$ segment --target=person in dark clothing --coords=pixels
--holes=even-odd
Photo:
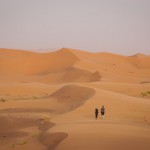
[[[97,120],[98,116],[98,108],[95,108],[95,117]]]
[[[104,119],[105,109],[104,105],[103,107],[102,105],[101,112],[101,118]]]

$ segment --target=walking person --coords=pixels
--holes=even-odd
[[[102,105],[101,112],[101,118],[104,119],[105,109],[104,105],[103,107]]]
[[[98,109],[99,108],[95,108],[95,117],[97,120],[98,117],[98,112],[99,114]]]

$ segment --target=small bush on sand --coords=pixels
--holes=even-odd
[[[2,98],[0,100],[1,102],[5,102],[6,100]]]
[[[16,146],[16,144],[12,144],[12,148],[15,148]]]
[[[150,94],[150,91],[147,91],[148,94]]]
[[[27,141],[22,141],[22,142],[18,144],[23,145],[27,144]]]
[[[34,138],[38,137],[40,133],[36,133],[32,135],[32,138]]]
[[[143,92],[140,94],[144,97],[148,94]]]
[[[141,94],[143,97],[148,96],[150,95],[150,91],[145,91],[147,92],[142,92]]]
[[[33,99],[38,99],[38,97],[34,96],[33,95]]]

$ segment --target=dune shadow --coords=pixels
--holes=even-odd
[[[54,150],[61,141],[65,139],[68,135],[67,133],[61,132],[57,132],[53,133],[44,133],[40,136],[39,141],[49,149],[47,150]]]
[[[46,131],[48,130],[54,126],[55,124],[50,122],[43,119],[37,119],[25,118],[21,118],[9,117],[11,118],[5,117],[0,117],[0,144],[7,145],[12,141],[14,141],[14,139],[19,140],[20,138],[24,138],[28,136],[28,137],[31,136],[31,133],[25,130],[27,128],[34,127],[38,129],[40,133],[38,137],[38,141],[42,144],[46,146],[48,150],[56,148],[56,147],[62,140],[66,138],[68,134],[66,133],[62,133],[60,132],[50,133]]]
[[[0,116],[0,138],[3,139],[10,139],[10,141],[13,139],[22,138],[26,137],[31,136],[31,130],[26,130],[27,128],[34,127],[34,129],[38,130],[39,131],[38,142],[46,146],[48,150],[52,150],[56,148],[58,144],[68,136],[68,134],[64,132],[55,132],[53,133],[49,132],[49,129],[56,125],[45,118],[33,118],[30,116],[26,115],[26,119],[25,117],[18,117],[17,118],[18,114],[25,113],[25,114],[30,113],[50,113],[50,114],[54,113],[63,114],[61,113],[66,113],[75,109],[81,106],[82,105],[95,94],[95,90],[91,88],[82,86],[74,85],[66,85],[55,92],[48,97],[51,100],[58,103],[60,109],[56,108],[51,109],[37,108],[31,108],[33,109],[27,108],[14,108],[4,109],[0,110],[1,115],[3,113],[14,114],[14,117],[8,117],[8,115],[2,116]]]
[[[64,110],[63,107],[60,111],[60,113],[65,113],[73,110],[81,106],[89,99],[95,94],[95,90],[91,88],[77,85],[67,85],[63,87],[52,94],[51,95],[50,97],[58,102],[58,103],[63,105],[64,106]]]

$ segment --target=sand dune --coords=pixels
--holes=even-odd
[[[11,76],[13,80],[17,80],[17,78],[21,79],[21,78],[26,81],[25,76],[33,75],[35,79],[27,79],[30,81],[38,81],[52,83],[74,82],[89,82],[96,81],[100,80],[100,76],[98,72],[97,73],[93,72],[90,72],[83,69],[79,69],[74,67],[74,65],[78,60],[79,62],[79,58],[74,55],[70,50],[66,49],[62,49],[58,51],[49,53],[36,53],[25,51],[14,50],[0,49],[1,56],[0,59],[0,70],[1,68],[0,74],[2,79],[8,80]],[[38,76],[37,79],[35,76]]]
[[[128,58],[129,62],[133,64],[135,67],[140,68],[145,68],[149,69],[150,67],[150,56],[149,56],[142,54],[136,54],[136,55],[129,57]]]
[[[33,77],[33,81],[34,80],[37,82],[47,83],[56,84],[72,82],[77,82],[75,83],[82,82],[90,82],[99,81],[101,80],[101,76],[99,72],[98,71],[92,72],[85,70],[74,67],[71,67],[61,72],[50,73],[36,77]]]
[[[99,83],[101,82],[95,82],[93,83],[88,84],[87,82],[87,84],[88,86],[96,88],[105,90],[110,91],[117,93],[119,93],[130,96],[142,98],[146,98],[149,99],[150,97],[150,96],[147,92],[149,91],[150,84],[149,83],[141,84],[125,83],[115,83],[115,84],[112,82],[106,82],[108,83],[103,82]]]
[[[51,97],[55,99],[60,103],[61,103],[66,106],[65,107],[63,111],[73,110],[74,109],[84,104],[84,102],[94,95],[95,91],[91,88],[86,87],[82,86],[72,85],[68,85],[60,89],[51,95]]]
[[[105,150],[114,149],[120,150],[120,149],[124,150],[129,149],[135,149],[140,150],[142,147],[144,150],[148,150],[150,147],[149,141],[150,137],[150,130],[149,126],[150,120],[150,108],[149,110],[150,105],[149,100],[145,100],[128,96],[123,95],[118,93],[110,92],[103,90],[95,89],[97,94],[79,108],[71,112],[58,117],[52,119],[56,124],[55,128],[52,129],[53,132],[59,131],[63,131],[69,134],[68,138],[58,146],[57,150],[61,150],[70,149],[72,146],[75,149],[86,149],[91,150],[93,147],[95,150],[99,150],[101,148]],[[93,108],[102,106],[104,104],[107,110],[105,120],[100,119],[100,115],[98,120],[95,120],[94,115],[94,110]]]
[[[34,135],[35,134],[36,139],[36,143],[45,145],[48,149],[53,149],[64,139],[68,136],[68,134],[64,132],[58,132],[50,133],[46,131],[53,126],[54,126],[54,123],[49,122],[49,116],[55,116],[61,113],[62,114],[71,111],[84,104],[84,102],[94,95],[94,91],[93,89],[82,86],[72,85],[66,85],[52,93],[49,97],[48,95],[45,97],[36,99],[36,105],[32,98],[24,99],[20,99],[17,102],[15,98],[13,101],[8,102],[6,101],[2,106],[3,109],[1,110],[0,111],[2,117],[0,119],[0,131],[2,143],[1,142],[2,149],[4,148],[8,149],[10,147],[17,149],[19,149],[19,145],[23,145],[23,149],[25,149],[28,147],[24,147],[31,139]],[[33,147],[29,142],[28,146]],[[26,114],[30,114],[27,118]],[[15,108],[13,108],[9,106],[13,106]],[[37,90],[36,87],[35,85],[35,90]],[[11,116],[9,115],[11,112]],[[21,102],[20,101],[23,101],[23,103]],[[28,135],[31,134],[32,132],[32,135]],[[6,117],[9,116],[9,118]],[[28,129],[27,131],[25,130]],[[37,142],[39,141],[40,143]]]
[[[68,48],[64,48],[54,52],[39,53],[20,50],[4,49],[0,49],[0,150],[7,150],[11,149],[20,150],[54,150],[86,150],[111,150],[149,150],[150,148],[150,97],[150,56],[142,54],[137,54],[133,56],[124,56],[108,53],[92,53]],[[94,114],[94,110],[97,106],[99,110],[103,104],[106,108],[105,120],[101,120],[100,113],[96,121]]]
[[[0,62],[0,66],[1,70],[0,73],[11,73],[15,74],[32,75],[36,75],[45,74],[51,72],[55,72],[62,71],[69,68],[77,61],[78,61],[77,57],[76,57],[70,52],[68,50],[62,49],[56,52],[46,53],[37,53],[25,51],[13,50],[7,50],[2,49],[1,51],[0,49],[1,57]]]

